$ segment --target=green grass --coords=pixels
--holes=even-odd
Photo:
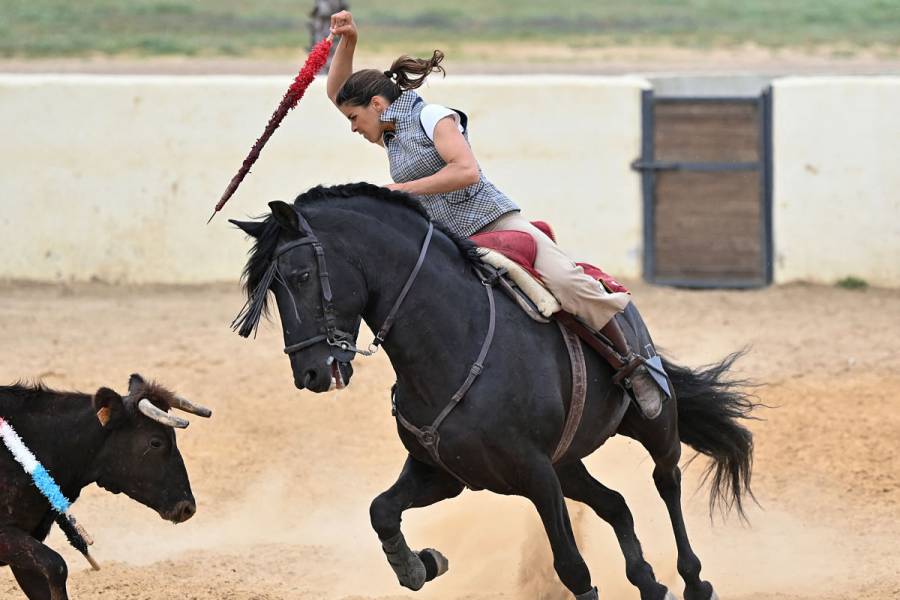
[[[468,43],[539,43],[581,47],[640,44],[706,47],[751,42],[770,47],[900,47],[900,0],[423,0],[400,2],[396,0],[349,0],[368,49],[463,47]],[[185,55],[245,55],[305,45],[308,40],[307,21],[312,0],[0,0],[0,56],[67,56],[93,54]]]
[[[836,282],[836,286],[844,289],[853,290],[863,290],[868,288],[868,282],[863,279],[853,276],[848,276]]]

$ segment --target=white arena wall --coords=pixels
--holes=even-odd
[[[360,181],[389,182],[385,151],[350,132],[347,121],[326,99],[323,80],[318,80],[271,139],[254,168],[221,214],[208,227],[205,220],[285,91],[289,77],[247,77],[0,75],[0,116],[4,130],[0,146],[0,235],[3,245],[0,278],[52,281],[101,280],[115,282],[197,283],[237,279],[250,244],[226,220],[264,213],[271,199],[289,200],[314,185]],[[640,78],[456,76],[429,84],[421,93],[429,101],[461,108],[470,115],[471,141],[486,174],[533,217],[551,221],[563,246],[575,256],[623,277],[640,276],[641,203],[639,178],[628,166],[640,151],[640,94],[649,84]]]
[[[284,77],[0,75],[0,239],[3,243],[0,279],[184,283],[236,280],[250,244],[225,220],[264,213],[268,200],[288,200],[312,186],[365,180],[383,184],[390,179],[383,150],[350,133],[348,123],[328,102],[320,79],[268,143],[259,161],[225,209],[208,227],[204,222],[290,82]],[[628,165],[640,152],[640,93],[650,85],[638,77],[526,76],[457,76],[432,82],[422,92],[427,100],[461,108],[470,115],[472,143],[486,173],[533,217],[551,221],[563,246],[577,258],[593,262],[621,277],[640,277],[642,244],[640,177]],[[861,277],[873,285],[900,287],[900,115],[900,78],[896,77],[784,78],[774,82],[774,235],[776,284],[801,280],[830,283],[847,276]]]
[[[800,280],[830,283],[848,276],[859,277],[874,285],[900,287],[900,77],[832,77],[828,78],[788,78],[776,80],[773,85],[773,150],[774,156],[773,207],[775,262],[774,274],[776,283]]]

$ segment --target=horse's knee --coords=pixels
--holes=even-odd
[[[383,540],[390,538],[398,533],[400,529],[400,513],[389,498],[385,494],[381,494],[372,501],[369,511],[371,523],[379,538]]]

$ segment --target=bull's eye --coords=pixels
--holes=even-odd
[[[163,441],[159,438],[154,437],[150,440],[149,444],[152,449],[159,449],[163,447]]]

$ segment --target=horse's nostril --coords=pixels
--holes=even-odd
[[[182,507],[181,514],[181,518],[182,522],[187,520],[191,518],[195,514],[196,510],[195,506],[192,504],[187,504]]]
[[[167,518],[176,523],[181,523],[190,519],[196,513],[196,506],[193,501],[184,500],[177,503]]]
[[[308,370],[305,374],[303,382],[305,388],[309,388],[316,379],[316,373],[312,370]]]

